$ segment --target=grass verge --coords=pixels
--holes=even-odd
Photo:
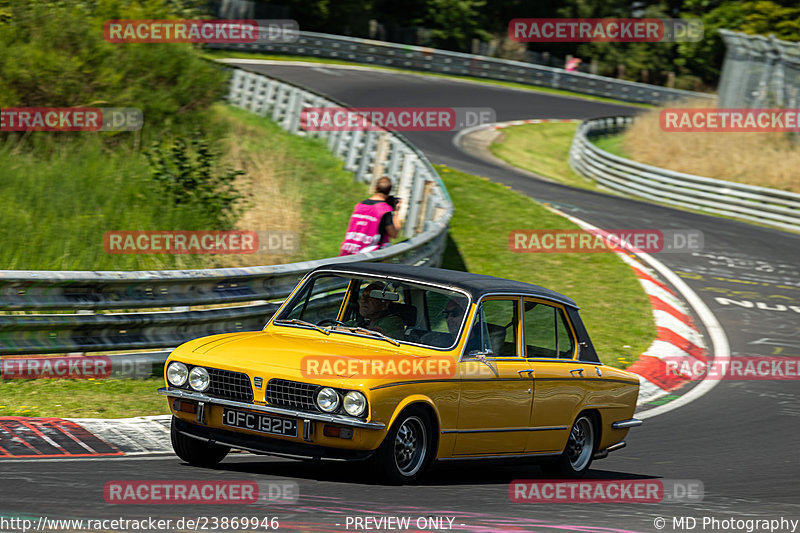
[[[30,380],[0,380],[0,416],[36,416],[87,418],[119,418],[150,415],[168,414],[167,400],[154,392],[163,385],[163,377],[146,379],[113,379],[91,380],[52,379]]]
[[[508,127],[501,130],[501,135],[488,147],[492,154],[513,166],[524,169],[539,175],[570,186],[592,190],[598,190],[596,183],[581,176],[572,170],[568,163],[568,156],[571,143],[578,126],[576,123],[541,123]]]
[[[407,73],[451,79],[470,81],[523,90],[577,98],[594,101],[649,109],[655,107],[649,104],[634,103],[603,97],[583,94],[565,90],[505,81],[469,76],[436,73],[353,62],[309,56],[295,56],[227,51],[223,50],[205,50],[204,55],[209,59],[222,59],[226,58],[247,59],[257,59],[281,61],[294,61],[316,63],[359,66],[389,71]]]
[[[5,270],[150,270],[262,265],[336,256],[353,205],[367,195],[367,185],[353,183],[351,174],[343,170],[343,163],[322,147],[323,141],[292,136],[269,120],[229,106],[216,105],[209,111],[210,137],[222,151],[222,161],[247,172],[239,186],[250,194],[250,206],[237,221],[237,229],[258,231],[273,230],[296,231],[301,235],[299,251],[293,255],[237,254],[111,254],[104,251],[104,233],[114,230],[203,230],[214,229],[200,214],[184,206],[170,204],[151,182],[147,159],[135,145],[120,145],[111,149],[93,135],[68,139],[45,139],[33,150],[22,149],[10,140],[0,145],[0,168],[4,168],[0,189],[0,243],[0,262]]]
[[[623,143],[624,139],[624,135],[611,135],[597,138],[592,141],[597,147],[619,157],[630,158],[626,151]]]

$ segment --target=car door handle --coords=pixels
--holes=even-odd
[[[570,370],[570,373],[574,375],[575,372],[578,372],[582,378],[584,369],[582,368],[576,368],[578,369],[574,369]]]
[[[517,370],[518,374],[528,373],[531,374],[535,373],[535,370],[533,369],[527,369],[523,370]]]

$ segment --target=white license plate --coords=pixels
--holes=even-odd
[[[223,425],[266,433],[273,434],[296,437],[297,435],[297,421],[292,419],[277,417],[264,414],[223,408],[223,415],[222,419]]]

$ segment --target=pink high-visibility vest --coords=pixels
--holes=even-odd
[[[392,207],[383,201],[371,205],[362,203],[357,203],[350,219],[346,235],[340,249],[340,256],[374,251],[389,244],[388,236],[380,234],[380,222],[385,213],[393,211]]]

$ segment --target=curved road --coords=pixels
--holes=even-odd
[[[419,487],[377,487],[346,464],[315,465],[273,458],[241,456],[226,460],[218,471],[190,468],[172,456],[102,460],[7,461],[0,463],[0,514],[93,518],[102,517],[279,516],[282,531],[365,531],[346,526],[346,516],[404,516],[412,518],[441,516],[453,518],[453,531],[656,531],[655,518],[666,518],[665,531],[675,531],[673,517],[690,516],[698,519],[694,531],[725,531],[724,523],[703,526],[703,517],[720,519],[800,519],[800,391],[797,381],[724,381],[691,404],[650,419],[629,434],[628,447],[594,464],[591,477],[615,479],[656,478],[701,480],[705,488],[705,501],[689,504],[530,504],[509,502],[508,483],[513,479],[542,477],[537,467],[513,465],[448,465],[428,474]],[[704,234],[704,252],[692,254],[658,254],[658,259],[683,278],[717,316],[729,340],[732,356],[800,356],[800,236],[720,218],[710,217],[601,193],[573,189],[492,165],[454,147],[452,132],[406,134],[432,160],[474,174],[483,175],[603,228],[700,229]],[[635,112],[636,108],[438,78],[378,71],[270,64],[242,66],[309,87],[356,106],[494,107],[498,121],[534,118],[583,118]],[[159,479],[297,480],[301,496],[298,504],[272,507],[191,505],[127,506],[105,504],[102,487],[108,480]],[[520,220],[520,228],[532,227],[534,222]],[[422,530],[447,531],[448,519],[442,527]]]

